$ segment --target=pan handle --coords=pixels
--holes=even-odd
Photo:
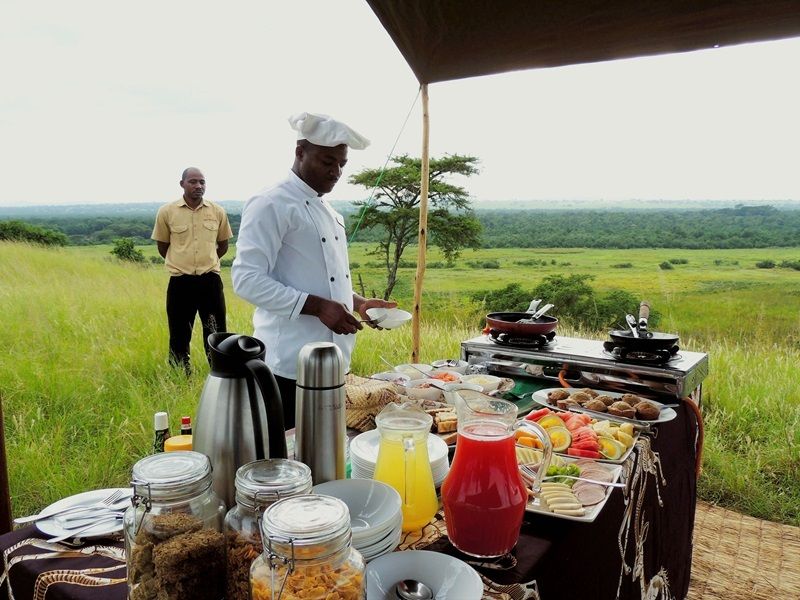
[[[648,302],[642,301],[639,308],[639,323],[644,319],[645,323],[649,320],[650,312],[650,306]]]

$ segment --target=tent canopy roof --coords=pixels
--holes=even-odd
[[[800,0],[564,0],[366,0],[422,84],[523,69],[550,67],[711,48],[719,46],[800,36]]]

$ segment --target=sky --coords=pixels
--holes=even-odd
[[[352,151],[345,175],[384,165],[396,141],[395,153],[421,154],[421,105],[416,78],[364,0],[235,0],[227,3],[177,0],[122,3],[93,0],[4,0],[0,5],[0,206],[171,201],[180,195],[180,173],[187,165],[202,168],[207,180],[207,199],[244,200],[284,177],[292,162],[295,135],[286,119],[303,110],[334,115],[373,141],[368,150]],[[545,207],[558,200],[800,200],[798,147],[800,132],[800,38],[698,52],[517,72],[430,85],[431,155],[468,154],[480,159],[480,174],[454,183],[464,185],[476,201],[540,200]],[[346,183],[344,176],[329,197],[332,201],[366,199],[369,190]]]

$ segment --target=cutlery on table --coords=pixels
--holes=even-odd
[[[608,487],[625,487],[627,483],[621,482],[613,483],[600,481],[582,477],[566,475],[554,475],[550,476],[545,476],[542,481],[552,480],[562,478],[572,479],[578,481],[583,481]],[[523,476],[533,481],[537,478],[535,471],[526,465],[519,465],[519,468]]]
[[[122,519],[122,515],[114,515],[116,516],[106,517],[96,520],[89,524],[76,528],[68,530],[65,534],[48,539],[47,542],[54,543],[62,541],[67,539],[76,537],[80,533],[87,531],[101,524],[114,522]]]
[[[57,516],[54,520],[57,525],[65,529],[70,529],[94,522],[102,518],[114,516],[121,516],[126,511],[122,510],[113,510],[97,509],[93,511],[77,513],[71,513],[65,516]]]
[[[19,517],[13,520],[15,524],[22,524],[40,520],[67,513],[79,511],[84,511],[92,509],[107,509],[129,496],[131,490],[125,489],[118,489],[102,500],[88,505],[75,505],[48,511],[46,510],[34,515]]]

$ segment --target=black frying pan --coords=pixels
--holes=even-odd
[[[679,341],[679,336],[673,334],[657,333],[648,331],[648,322],[650,310],[649,304],[643,301],[640,305],[638,324],[635,328],[631,326],[636,331],[625,331],[617,330],[609,332],[609,335],[614,342],[627,349],[643,351],[666,350],[672,348]]]

